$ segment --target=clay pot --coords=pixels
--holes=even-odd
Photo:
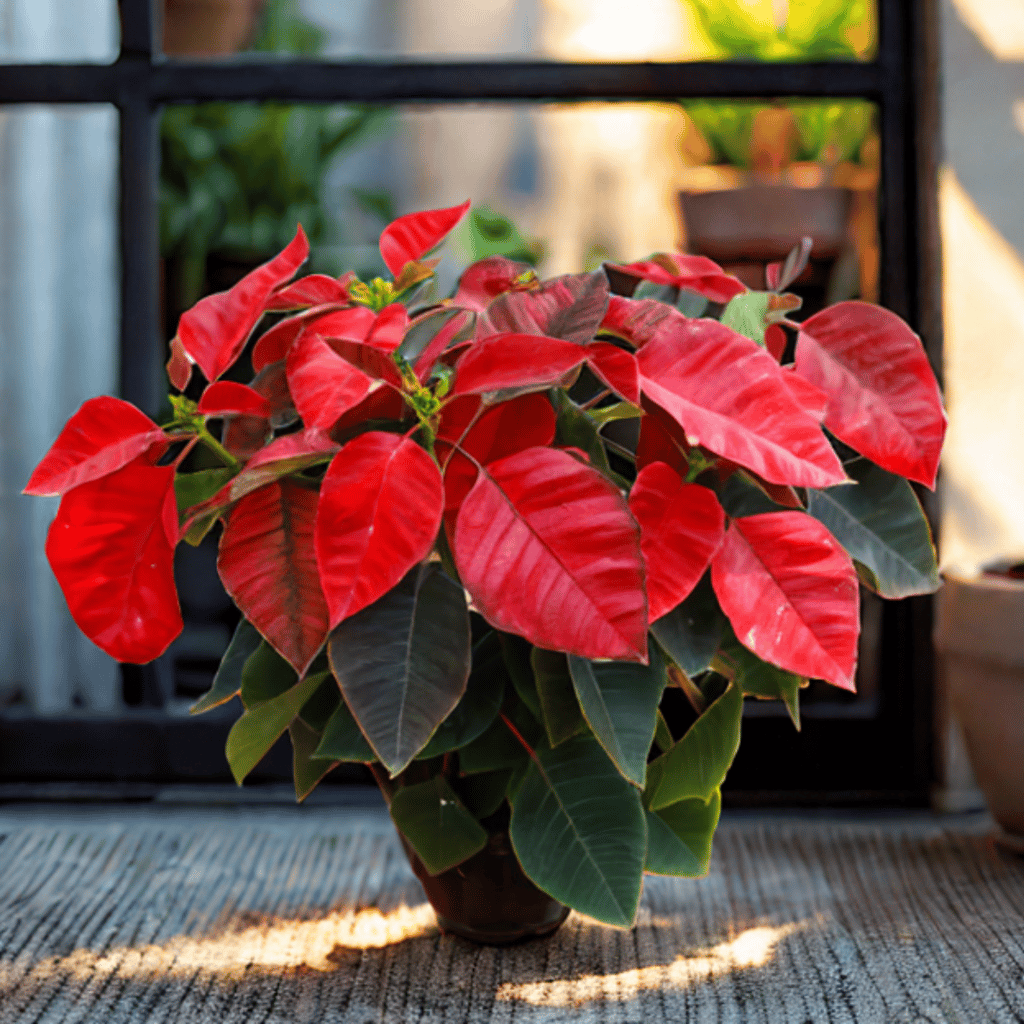
[[[171,56],[212,57],[233,54],[243,49],[251,40],[256,23],[265,0],[164,0],[162,52]]]
[[[439,927],[445,934],[454,934],[481,944],[506,945],[552,934],[567,919],[569,909],[536,887],[522,871],[505,830],[491,835],[485,849],[455,867],[432,876],[403,837],[402,843],[414,872],[421,883],[436,914]]]
[[[944,585],[938,594],[935,642],[952,710],[960,723],[975,776],[994,817],[1006,832],[1024,838],[1024,581],[1005,575],[984,575],[973,580],[946,574]]]

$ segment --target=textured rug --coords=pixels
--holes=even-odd
[[[573,914],[555,937],[501,950],[441,936],[381,807],[169,807],[123,805],[116,807],[0,807],[0,1023],[53,1022],[348,1022],[686,1022],[913,1024],[1024,1021],[1024,859],[995,846],[979,818],[950,821],[905,815],[860,820],[772,813],[727,816],[716,840],[711,874],[703,880],[647,879],[638,926],[623,933]]]

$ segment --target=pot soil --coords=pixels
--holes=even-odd
[[[1024,579],[1016,578],[1006,569],[971,580],[947,574],[938,596],[935,641],[952,708],[961,725],[966,746],[977,781],[998,824],[1024,848]]]

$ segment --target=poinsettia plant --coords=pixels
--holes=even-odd
[[[393,280],[295,276],[308,253],[304,235],[228,291],[205,298],[182,316],[168,365],[174,417],[162,426],[117,397],[92,398],[74,415],[29,480],[27,493],[63,495],[46,551],[77,623],[95,643],[121,661],[146,662],[160,655],[183,627],[172,572],[176,544],[196,544],[220,522],[218,573],[243,616],[200,712],[240,696],[243,711],[227,739],[227,759],[239,783],[286,730],[293,745],[296,792],[301,800],[339,761],[368,763],[385,791],[396,826],[432,874],[474,856],[494,829],[506,829],[525,874],[554,898],[611,925],[634,921],[644,872],[697,876],[706,871],[724,778],[738,746],[744,696],[783,699],[798,726],[798,691],[811,678],[854,689],[861,583],[888,598],[932,591],[938,577],[927,523],[909,480],[933,487],[946,422],[938,388],[918,337],[892,312],[847,301],[795,323],[798,299],[785,292],[807,250],[770,269],[767,291],[751,291],[705,258],[675,254],[546,281],[500,256],[470,265],[450,298],[426,301],[434,264],[424,258],[464,215],[468,205],[404,216],[384,230],[379,249]],[[693,723],[673,731],[659,709],[667,688],[681,688],[693,710]],[[246,351],[256,372],[249,386],[221,378]],[[264,316],[275,322],[251,343]]]

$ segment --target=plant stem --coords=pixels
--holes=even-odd
[[[395,791],[395,787],[392,781],[388,776],[386,771],[380,763],[370,763],[368,766],[383,794],[386,804],[390,807],[391,801]]]
[[[240,462],[225,449],[220,442],[215,439],[204,426],[198,436],[199,440],[222,459],[231,468],[235,470],[240,468]]]
[[[636,460],[636,456],[635,452],[631,451],[627,448],[606,437],[602,434],[600,439],[605,446],[630,462],[635,464]]]
[[[579,408],[584,411],[591,409],[607,397],[612,394],[612,390],[607,388],[605,389],[583,404]]]

